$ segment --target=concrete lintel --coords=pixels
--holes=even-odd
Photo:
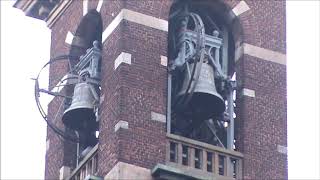
[[[70,46],[72,43],[72,39],[73,41],[74,36],[69,30],[68,32],[65,39],[65,43],[69,44]]]
[[[135,165],[122,162],[118,162],[107,174],[104,178],[105,180],[124,179],[136,179],[151,180],[153,179],[151,175],[151,170],[138,166]]]
[[[116,70],[118,66],[122,63],[125,63],[130,65],[131,63],[131,54],[123,52],[121,52],[121,53],[116,59],[114,62],[114,69]]]
[[[103,5],[104,0],[99,0],[98,4],[96,8],[96,11],[99,12],[101,11],[102,3]]]
[[[83,16],[85,16],[87,14],[88,10],[88,0],[83,0]]]
[[[166,116],[162,114],[158,113],[152,111],[151,114],[151,120],[160,122],[165,123],[166,121]]]
[[[286,146],[278,145],[277,146],[277,150],[279,153],[286,154],[286,156],[288,151]]]
[[[168,21],[158,18],[148,15],[143,14],[138,12],[127,9],[122,9],[119,13],[112,21],[103,32],[102,37],[102,43],[106,42],[105,41],[117,27],[120,23],[122,20],[126,20],[149,27],[168,32]]]
[[[138,24],[141,24],[150,27],[160,30],[164,31],[168,31],[168,21],[162,19],[147,15],[137,12],[127,9],[123,9],[124,13],[124,17],[123,18],[129,21],[134,22]]]
[[[48,151],[50,147],[50,139],[47,139],[46,144],[46,151]]]
[[[167,56],[162,56],[161,54],[160,59],[160,64],[164,66],[167,66],[168,62]]]
[[[241,45],[235,49],[235,62],[237,62],[243,55],[244,51],[243,50],[243,46]]]
[[[216,176],[212,173],[206,172],[201,170],[193,169],[187,167],[182,165],[181,166],[177,166],[166,164],[167,165],[161,164],[157,164],[152,170],[152,176],[156,178],[163,179],[176,179],[174,180],[183,179],[188,179],[192,180],[201,179],[209,179],[213,180],[218,179],[230,180],[233,178],[227,178],[220,176],[218,177]]]
[[[105,96],[105,94],[102,94],[100,97],[99,105],[100,103],[100,105],[104,102]]]
[[[168,21],[162,19],[147,15],[141,13],[126,9],[122,9],[119,13],[107,27],[104,31],[102,35],[102,42],[104,42],[112,33],[118,26],[122,20],[127,20],[136,23],[163,31],[168,32]],[[263,60],[269,61],[277,63],[286,65],[286,55],[282,53],[263,48],[246,43],[243,43],[242,46],[237,47],[236,52],[235,59],[236,61],[244,54],[259,58]],[[250,9],[245,2],[246,1],[242,1],[233,9],[238,13],[243,13],[245,9]],[[165,56],[161,56],[161,64],[165,66]]]
[[[255,91],[250,89],[244,88],[243,87],[242,94],[244,96],[253,97],[254,99],[255,95]]]
[[[243,43],[243,44],[237,47],[235,51],[235,62],[237,62],[244,54],[261,59],[267,61],[284,65],[286,65],[286,54],[285,54],[267,49],[250,44],[247,43]]]
[[[60,169],[59,174],[59,180],[61,180],[65,179],[70,176],[71,171],[70,167],[66,166],[62,166]]]
[[[235,15],[238,16],[247,11],[251,9],[250,8],[244,0],[243,0],[239,2],[232,10]]]
[[[284,65],[286,65],[286,55],[282,53],[274,51],[256,46],[246,43],[244,43],[243,46],[243,53],[254,57],[260,58],[260,59],[272,62],[277,63]]]
[[[120,128],[124,129],[128,129],[129,127],[128,122],[126,121],[122,121],[122,120],[118,122],[115,126],[115,132],[117,132]]]

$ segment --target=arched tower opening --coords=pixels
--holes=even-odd
[[[168,132],[229,149],[235,150],[234,141],[234,119],[236,116],[234,113],[234,105],[236,85],[235,76],[235,67],[236,49],[240,46],[242,39],[241,37],[242,31],[239,21],[228,6],[223,1],[213,1],[205,0],[203,1],[175,1],[171,6],[169,18],[168,49],[169,68],[168,91],[168,97],[167,130]]]
[[[85,54],[87,49],[91,48],[93,45],[94,40],[99,42],[99,46],[101,49],[102,31],[103,31],[101,14],[94,9],[92,9],[83,17],[81,21],[76,30],[75,35],[72,41],[69,53],[71,62],[76,64],[77,60],[79,60],[80,56]]]
[[[65,110],[62,119],[65,126],[71,131],[76,132],[79,140],[77,147],[77,162],[83,159],[86,155],[98,142],[99,127],[98,118],[98,105],[100,94],[100,79],[101,65],[102,31],[102,21],[101,14],[94,9],[92,9],[83,17],[78,26],[74,35],[69,52],[69,63],[71,76],[76,76],[78,79],[74,85],[70,85],[65,88],[66,95],[73,98],[65,98]]]

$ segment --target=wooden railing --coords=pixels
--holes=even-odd
[[[83,180],[89,175],[96,175],[97,171],[97,164],[98,156],[97,152],[98,148],[98,143],[84,158],[72,172],[68,180]]]
[[[167,141],[166,164],[173,167],[183,169],[189,171],[194,171],[194,173],[199,173],[208,175],[210,177],[216,177],[219,179],[242,179],[242,160],[243,156],[240,152],[229,150],[219,147],[198,141],[172,134],[167,134]]]

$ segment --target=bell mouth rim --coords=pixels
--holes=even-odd
[[[69,112],[72,110],[79,110],[77,109],[81,110],[79,109],[84,110],[92,110],[93,112],[93,108],[90,108],[86,105],[87,106],[83,105],[84,106],[79,105],[81,106],[77,105],[77,107],[69,108],[64,111],[64,115],[65,114]]]
[[[94,112],[92,108],[77,108],[79,107],[72,109],[67,109],[64,113],[62,117],[62,121],[65,126],[71,129],[76,130],[96,130],[98,125],[98,122],[96,121],[96,117]],[[89,124],[85,127],[84,128],[84,124]],[[78,112],[80,111],[86,111],[84,112]]]
[[[214,94],[203,92],[194,92],[192,97],[186,107],[176,107],[177,112],[183,114],[188,114],[189,112],[189,116],[190,118],[199,119],[209,119],[213,117],[221,115],[226,109],[225,101],[224,100],[220,94]],[[196,106],[199,105],[198,107],[202,107],[198,109],[203,109],[203,111],[198,113],[191,113],[195,106]],[[206,113],[206,114],[203,112],[210,112],[210,109],[215,110],[216,110],[216,112]],[[190,114],[197,114],[192,117]],[[201,101],[201,100],[205,99],[207,101]],[[202,102],[200,104],[199,101],[200,101]],[[204,113],[204,115],[200,114]]]

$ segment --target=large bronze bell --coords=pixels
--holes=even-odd
[[[187,116],[194,120],[205,120],[210,118],[214,116],[218,116],[225,111],[225,103],[223,99],[220,94],[216,90],[214,78],[214,72],[213,67],[206,63],[202,63],[198,81],[196,82],[193,95],[190,100],[186,102],[185,106],[177,107],[177,109],[182,115]],[[186,95],[190,95],[190,91],[186,92],[190,80],[186,70],[182,87],[177,96],[178,101],[186,101]],[[194,64],[191,64],[190,69],[193,69]]]
[[[71,129],[81,131],[92,131],[97,129],[97,125],[96,118],[94,110],[96,101],[93,93],[95,93],[92,85],[84,82],[82,83],[77,83],[74,89],[74,93],[70,107],[66,109],[63,115],[62,120],[66,127],[68,127]]]

